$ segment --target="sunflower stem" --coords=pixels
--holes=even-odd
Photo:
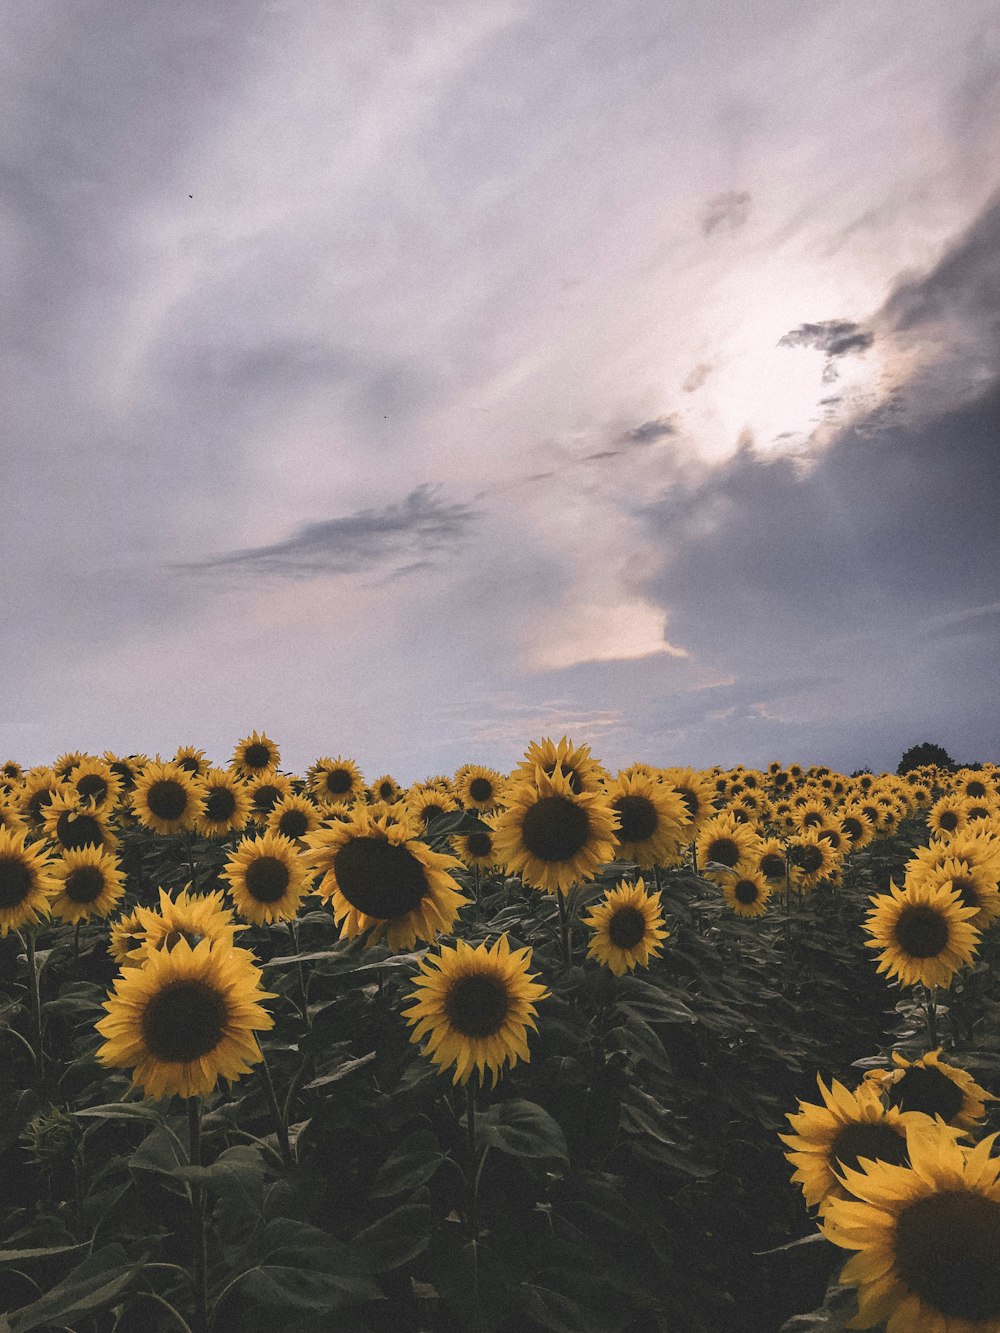
[[[82,922],[82,918],[77,920],[74,927],[73,942],[73,963],[75,968],[79,960],[79,942],[80,930]]]
[[[28,973],[32,1020],[32,1043],[35,1055],[36,1070],[39,1086],[43,1086],[45,1073],[44,1064],[43,1037],[40,990],[40,979],[36,961],[35,938],[34,931],[29,928],[21,937],[25,948]]]
[[[474,902],[478,905],[480,897],[481,882],[480,875],[480,869],[478,865],[474,867]]]
[[[925,999],[925,1009],[928,1049],[933,1050],[938,1048],[937,1012],[936,987],[924,987]]]
[[[466,1107],[466,1131],[468,1164],[468,1222],[471,1239],[477,1243],[479,1236],[478,1213],[477,1147],[476,1136],[476,1086],[474,1078],[470,1078],[465,1087]]]
[[[312,1026],[308,1011],[307,984],[304,966],[301,961],[297,961],[297,966],[302,1000],[301,1005],[301,1013],[307,1027]],[[299,944],[295,924],[292,920],[286,920],[286,927],[291,940],[294,956],[299,953]]]
[[[563,960],[566,966],[570,966],[572,949],[568,903],[563,893],[559,890],[557,896],[559,915],[560,936]]]
[[[203,1184],[194,1180],[191,1184],[192,1216],[193,1280],[195,1299],[195,1316],[194,1333],[206,1333],[208,1325],[208,1295],[207,1240],[205,1220],[205,1198]],[[202,1166],[201,1141],[201,1097],[195,1096],[187,1099],[189,1134],[189,1161],[192,1166]]]
[[[188,864],[191,882],[190,887],[190,892],[191,896],[196,895],[198,890],[198,866],[193,853],[193,833],[189,830],[186,834],[186,843]]]
[[[265,1084],[275,1124],[276,1133],[281,1151],[282,1159],[286,1167],[290,1167],[293,1163],[286,1121],[279,1105],[272,1076],[262,1047],[260,1052]]]

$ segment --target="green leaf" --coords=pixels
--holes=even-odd
[[[111,1244],[91,1255],[73,1270],[59,1283],[38,1300],[9,1315],[11,1333],[26,1333],[43,1326],[55,1325],[66,1327],[78,1326],[82,1320],[113,1305],[126,1290],[142,1267],[142,1263],[130,1263],[122,1245]]]
[[[179,1166],[170,1173],[185,1182],[203,1184],[215,1196],[229,1200],[253,1215],[258,1215],[263,1205],[264,1166],[260,1151],[249,1145],[238,1145],[227,1149],[209,1166]]]
[[[329,1311],[347,1303],[382,1299],[382,1293],[370,1276],[361,1272],[357,1257],[345,1246],[323,1231],[290,1218],[279,1218],[267,1222],[241,1251],[241,1261],[248,1266],[237,1280],[242,1302],[248,1299],[267,1306],[317,1312]]]
[[[332,1072],[309,1082],[304,1087],[308,1089],[313,1089],[330,1085],[337,1082],[346,1077],[357,1069],[366,1065],[375,1059],[375,1052],[370,1052],[365,1055],[345,1062],[339,1066]]]
[[[87,1243],[79,1243],[66,1245],[29,1249],[20,1249],[0,1250],[0,1264],[28,1261],[37,1258],[46,1258],[54,1255],[74,1253],[88,1248]]]
[[[515,1099],[497,1104],[476,1115],[476,1133],[479,1141],[508,1155],[525,1158],[569,1160],[567,1144],[561,1127],[540,1105],[526,1100]]]
[[[427,1183],[434,1175],[445,1158],[436,1137],[431,1131],[422,1129],[410,1134],[383,1163],[377,1174],[369,1192],[374,1197],[389,1197],[411,1191]]]
[[[540,1286],[524,1283],[519,1290],[520,1304],[533,1321],[553,1333],[576,1333],[591,1327],[587,1311],[580,1304],[561,1294]]]
[[[363,1259],[370,1271],[377,1273],[391,1271],[407,1263],[427,1248],[431,1238],[431,1210],[428,1204],[407,1204],[386,1215],[357,1235],[352,1242],[352,1247]]]
[[[162,1121],[162,1115],[157,1105],[146,1101],[125,1103],[113,1103],[80,1109],[71,1113],[77,1116],[99,1118],[110,1120],[115,1119],[141,1121],[149,1123]]]
[[[160,1124],[150,1133],[128,1159],[129,1165],[134,1169],[148,1171],[172,1177],[179,1176],[179,1168],[190,1169],[187,1152],[177,1135],[166,1124]]]

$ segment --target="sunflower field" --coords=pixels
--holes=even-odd
[[[0,1333],[69,1329],[93,1333],[531,1333],[770,1333],[869,1327],[893,1333],[1000,1333],[1000,971],[1000,766],[921,766],[900,776],[771,763],[766,770],[662,768],[638,762],[614,775],[570,739],[533,741],[511,774],[472,763],[404,789],[389,773],[368,782],[351,758],[320,758],[300,775],[282,770],[279,746],[255,730],[220,768],[192,745],[162,756],[66,753],[46,767],[0,769]]]

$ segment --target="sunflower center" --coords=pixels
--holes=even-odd
[[[223,995],[202,981],[185,979],[168,984],[151,998],[142,1016],[141,1025],[143,1038],[150,1055],[157,1060],[170,1063],[189,1063],[215,1050],[224,1035],[228,1013]]]
[[[171,930],[154,946],[169,952],[181,942],[186,942],[192,950],[206,937],[191,929],[178,927]]]
[[[43,810],[51,804],[55,794],[54,789],[44,788],[34,794],[27,804],[27,812],[30,819],[37,823],[41,822]]]
[[[685,788],[676,788],[677,791],[684,803],[692,820],[696,818],[699,812],[700,806],[698,798],[696,794],[690,790]]]
[[[839,848],[841,843],[841,836],[835,829],[822,829],[818,834],[819,839],[826,841],[835,850]]]
[[[733,894],[737,901],[744,905],[753,903],[758,899],[760,891],[758,887],[753,880],[747,879],[741,879],[735,885],[733,889]]]
[[[819,825],[823,822],[823,814],[816,811],[809,811],[803,817],[803,825],[806,827],[815,827]]]
[[[955,876],[950,879],[950,888],[959,894],[964,907],[980,908],[982,906],[980,897],[976,887],[972,880],[963,876]]]
[[[848,816],[842,819],[841,824],[842,829],[846,837],[853,843],[861,836],[863,829],[861,822],[855,817]]]
[[[948,924],[937,911],[927,905],[914,905],[904,908],[897,921],[894,934],[897,945],[912,958],[925,958],[936,957],[946,946],[950,934]]]
[[[255,809],[261,812],[271,812],[282,794],[278,787],[269,784],[265,784],[256,788],[253,799]]]
[[[27,897],[33,887],[34,879],[32,872],[21,860],[13,857],[2,857],[0,861],[0,909],[16,907]]]
[[[945,810],[939,815],[938,822],[939,827],[947,831],[953,831],[957,828],[959,821],[959,815],[953,810]]]
[[[621,949],[627,950],[636,947],[645,936],[647,925],[644,915],[637,907],[626,906],[617,910],[611,918],[608,927],[608,933],[612,944]]]
[[[431,820],[445,813],[443,806],[431,803],[424,806],[421,812],[421,815],[425,826],[429,824]]]
[[[740,858],[740,848],[732,838],[720,837],[712,840],[707,849],[707,860],[732,868],[737,864]]]
[[[245,749],[243,759],[243,767],[255,770],[269,768],[272,758],[271,751],[267,745],[260,743],[255,743],[250,745]]]
[[[72,869],[64,881],[64,888],[66,895],[72,902],[84,904],[94,902],[100,895],[105,885],[104,874],[98,866],[85,865]]]
[[[900,1079],[889,1087],[889,1104],[904,1111],[917,1111],[931,1116],[939,1115],[949,1124],[962,1109],[964,1099],[962,1091],[953,1080],[936,1068],[915,1065],[908,1068]]]
[[[946,1191],[916,1200],[902,1210],[896,1224],[894,1244],[896,1264],[906,1286],[945,1317],[972,1321],[996,1320],[1000,1313],[1000,1203],[969,1191]]]
[[[785,874],[785,862],[784,857],[776,853],[767,853],[760,860],[760,870],[766,879],[775,881],[783,879]]]
[[[824,860],[822,850],[814,845],[806,845],[795,846],[791,851],[790,858],[795,865],[807,874],[813,874],[822,867]]]
[[[146,795],[146,801],[151,814],[164,821],[173,821],[181,818],[188,806],[188,792],[181,783],[173,779],[162,779],[151,784]]]
[[[485,802],[491,799],[493,792],[492,784],[487,778],[481,777],[476,777],[471,782],[469,786],[469,794],[471,799],[475,802]]]
[[[335,854],[333,869],[340,892],[350,905],[366,915],[382,920],[394,919],[405,916],[419,907],[428,891],[424,868],[418,859],[405,847],[381,838],[354,837]]]
[[[472,857],[486,857],[492,853],[492,839],[489,833],[481,831],[468,834],[466,840],[467,853]]]
[[[83,775],[76,784],[76,791],[82,799],[93,799],[99,803],[105,799],[108,793],[108,783],[100,774],[92,773]]]
[[[79,850],[88,845],[99,846],[103,843],[103,831],[99,822],[92,816],[72,811],[64,811],[59,816],[56,827],[56,836],[61,845],[68,850]]]
[[[389,801],[393,798],[395,791],[394,785],[389,782],[384,782],[379,785],[378,791],[379,795],[382,800]]]
[[[638,795],[626,795],[615,799],[613,804],[619,815],[621,824],[618,837],[621,842],[636,842],[648,840],[656,831],[658,824],[658,814],[653,804],[648,798]]]
[[[541,799],[526,811],[522,826],[522,839],[529,852],[538,859],[547,862],[560,862],[569,860],[583,848],[590,834],[590,825],[586,810],[564,795],[553,795]]]
[[[235,814],[236,804],[236,798],[234,793],[226,787],[215,787],[210,790],[206,800],[206,819],[211,822],[222,823],[227,821]]]
[[[508,990],[500,978],[480,973],[458,977],[449,988],[444,1001],[444,1010],[451,1025],[463,1036],[470,1038],[484,1038],[496,1035],[502,1027],[509,1009]]]
[[[352,774],[348,770],[341,768],[327,771],[325,782],[327,790],[332,795],[342,795],[351,791],[353,784]]]
[[[245,881],[248,892],[257,901],[265,904],[275,902],[281,899],[289,884],[291,876],[288,868],[284,862],[276,857],[264,855],[257,858],[249,864],[245,873]]]
[[[200,772],[199,760],[193,756],[186,756],[176,761],[178,765],[186,771],[194,775]]]
[[[285,836],[292,838],[298,838],[304,835],[308,829],[309,823],[308,817],[303,811],[293,808],[283,812],[279,820],[279,831]]]
[[[875,1159],[894,1165],[905,1165],[907,1160],[905,1136],[898,1134],[888,1124],[877,1122],[853,1122],[842,1128],[833,1141],[829,1154],[829,1161],[838,1160],[844,1167],[859,1170],[859,1158]]]
[[[116,762],[109,765],[111,769],[122,781],[123,786],[127,789],[132,789],[136,783],[132,771],[128,765],[122,762]]]
[[[987,789],[984,784],[977,780],[973,780],[966,784],[966,795],[974,799],[983,799],[987,794]]]

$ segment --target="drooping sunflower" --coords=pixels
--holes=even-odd
[[[104,760],[88,759],[77,765],[68,775],[65,785],[79,804],[87,806],[94,811],[111,812],[117,804],[122,790],[121,779]]]
[[[271,769],[277,769],[280,759],[280,751],[277,745],[263,733],[258,734],[256,730],[236,744],[230,765],[243,779],[258,776]]]
[[[25,833],[0,828],[0,938],[5,937],[9,931],[36,924],[42,916],[49,916],[56,885],[52,877],[53,866],[49,855],[40,844],[27,844]]]
[[[495,770],[478,765],[472,764],[465,766],[460,778],[456,773],[454,785],[459,799],[467,808],[482,811],[489,810],[501,802],[506,779]]]
[[[569,778],[557,767],[551,777],[538,767],[534,783],[513,783],[506,793],[507,806],[495,819],[494,847],[499,860],[508,873],[519,874],[525,884],[552,893],[565,893],[578,883],[593,878],[600,865],[613,859],[616,817],[609,797],[602,791],[574,791]]]
[[[182,942],[193,948],[205,939],[210,945],[231,946],[235,943],[235,935],[246,928],[236,923],[221,891],[192,896],[186,891],[180,891],[173,898],[166,890],[160,889],[158,908],[137,907],[134,913],[141,935],[141,943],[132,951],[132,957],[144,963],[154,952],[171,950]]]
[[[737,916],[748,918],[758,917],[765,914],[772,891],[760,873],[750,872],[737,876],[728,877],[722,884],[722,891],[727,904]]]
[[[450,872],[460,864],[455,857],[432,851],[426,844],[412,837],[412,828],[406,824],[394,824],[384,817],[373,817],[368,807],[360,805],[346,821],[320,829],[305,840],[310,870],[324,875],[316,891],[331,902],[334,915],[346,937],[367,935],[367,944],[377,944],[384,939],[393,952],[410,948],[420,939],[432,943],[438,934],[450,931],[465,897]]]
[[[639,773],[628,776],[620,772],[618,778],[604,787],[620,824],[615,835],[617,843],[616,856],[636,863],[641,869],[648,870],[656,866],[667,867],[679,864],[683,859],[691,822],[687,806],[678,792],[655,778]]]
[[[865,942],[866,946],[880,951],[877,970],[897,979],[904,985],[949,986],[955,974],[962,968],[971,964],[978,949],[981,933],[970,924],[978,909],[963,906],[959,894],[943,887],[930,887],[918,882],[901,891],[890,879],[890,893],[872,896],[873,909],[864,923],[864,930],[873,937]]]
[[[640,876],[634,885],[621,881],[616,888],[608,891],[583,919],[592,932],[588,947],[588,956],[609,967],[614,975],[619,976],[638,967],[648,967],[650,959],[660,954],[663,940],[670,935],[665,926],[659,895],[647,893],[644,881]]]
[[[866,1076],[888,1100],[888,1104],[904,1111],[916,1111],[932,1117],[939,1116],[948,1124],[966,1130],[972,1129],[981,1123],[985,1115],[987,1101],[997,1100],[994,1096],[979,1085],[967,1071],[942,1060],[939,1047],[910,1062],[897,1051],[892,1052],[893,1068],[870,1070]]]
[[[112,831],[105,814],[98,810],[91,809],[86,801],[82,804],[75,794],[57,794],[45,809],[44,824],[46,835],[64,852],[90,846],[112,849],[118,846],[118,839]]]
[[[266,823],[271,813],[277,804],[292,794],[290,779],[285,775],[273,770],[252,778],[246,783],[251,805],[251,817],[258,823]]]
[[[705,773],[689,768],[674,768],[661,769],[662,780],[677,791],[687,807],[691,822],[687,831],[689,839],[693,840],[697,837],[704,825],[714,814],[713,800],[715,795],[711,779]]]
[[[61,857],[53,866],[52,875],[57,891],[52,902],[52,912],[71,924],[92,917],[105,918],[125,892],[124,874],[115,855],[103,847],[86,846],[80,849],[64,851]]]
[[[204,813],[197,819],[196,830],[204,837],[221,837],[244,829],[250,817],[250,796],[246,784],[232,773],[218,768],[210,768],[203,776]]]
[[[791,1180],[801,1185],[806,1205],[825,1211],[831,1198],[845,1198],[846,1192],[840,1177],[845,1167],[856,1167],[860,1158],[902,1164],[907,1161],[907,1116],[898,1109],[884,1106],[876,1088],[866,1082],[853,1092],[833,1078],[828,1089],[817,1073],[822,1105],[799,1100],[799,1112],[786,1115],[792,1132],[777,1135],[787,1146],[786,1158],[796,1168]]]
[[[720,885],[733,873],[740,875],[752,872],[759,854],[761,839],[752,827],[735,820],[730,813],[721,813],[702,823],[696,843],[699,870],[702,875]]]
[[[491,948],[484,943],[474,948],[460,939],[454,948],[443,947],[439,955],[422,959],[412,1004],[402,1014],[413,1029],[410,1039],[417,1044],[426,1041],[425,1053],[443,1071],[454,1066],[453,1083],[465,1084],[476,1069],[481,1083],[488,1070],[495,1085],[506,1065],[513,1067],[519,1059],[529,1062],[528,1029],[536,1030],[536,1003],[550,993],[530,972],[531,949],[511,950],[505,934]]]
[[[176,763],[163,763],[151,762],[145,767],[137,781],[131,799],[131,808],[141,823],[164,835],[168,835],[195,828],[205,812],[205,787],[203,781]]]
[[[294,842],[283,835],[268,831],[261,837],[243,839],[228,859],[221,877],[228,881],[233,902],[238,913],[246,920],[258,925],[278,921],[292,920],[296,915],[310,878],[308,864]]]
[[[969,1150],[960,1146],[949,1126],[929,1120],[908,1132],[910,1167],[880,1162],[860,1163],[862,1170],[846,1169],[843,1176],[852,1197],[831,1201],[821,1228],[828,1240],[845,1249],[857,1251],[841,1270],[840,1282],[857,1288],[859,1312],[851,1327],[871,1328],[885,1321],[887,1333],[995,1333],[1000,1327],[1000,1158],[991,1156],[997,1137],[994,1133]]]
[[[363,799],[365,787],[363,776],[357,764],[352,759],[339,757],[335,759],[325,758],[317,760],[311,767],[309,775],[309,789],[320,807],[335,807],[352,803]]]
[[[275,996],[261,989],[261,974],[247,951],[231,947],[212,947],[207,939],[192,948],[183,940],[174,949],[151,953],[143,966],[125,970],[116,980],[113,993],[105,1004],[108,1015],[95,1025],[106,1041],[95,1053],[104,1066],[130,1069],[133,1083],[151,1097],[210,1095],[220,1077],[232,1083],[261,1059],[256,1032],[272,1028],[274,1020],[260,1003]]]
[[[288,795],[276,804],[268,817],[267,826],[269,831],[294,840],[302,839],[317,830],[322,822],[322,814],[313,801],[301,795]]]
[[[592,757],[589,745],[577,746],[564,735],[557,744],[549,738],[530,742],[523,759],[511,773],[511,781],[517,783],[523,782],[534,783],[536,771],[539,767],[546,776],[552,777],[558,768],[569,783],[571,792],[575,795],[599,791],[602,784],[609,776],[603,766]]]

